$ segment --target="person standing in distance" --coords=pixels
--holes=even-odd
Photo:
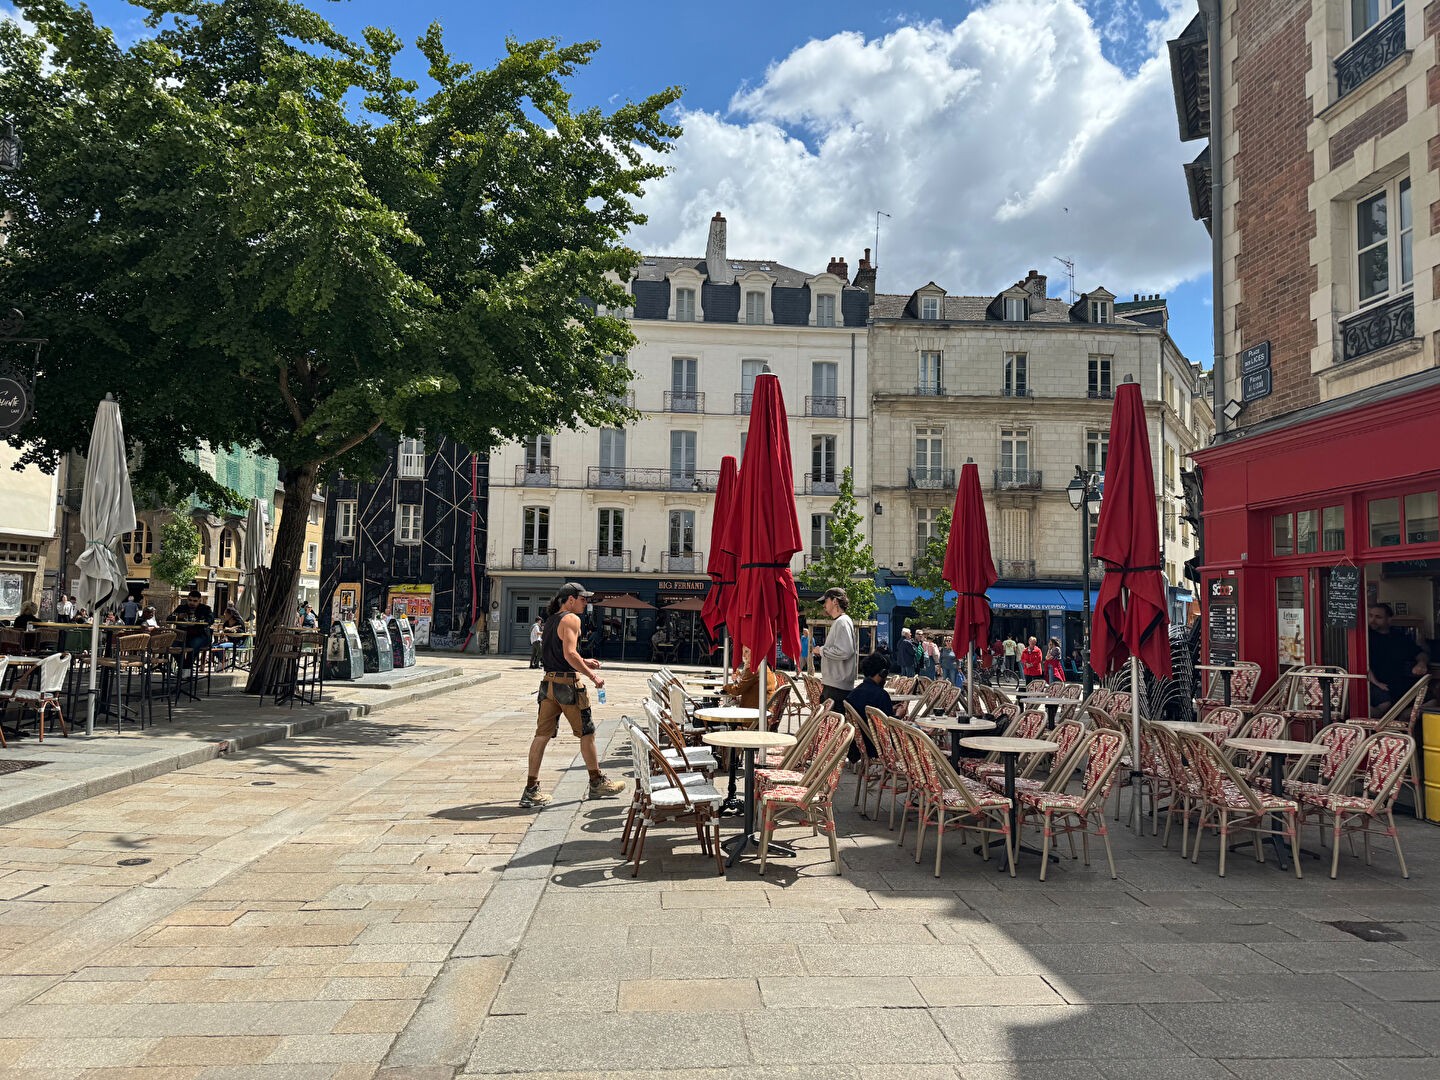
[[[538,714],[536,731],[529,749],[527,779],[519,804],[523,808],[546,805],[552,798],[539,790],[539,771],[548,742],[558,734],[559,719],[563,714],[580,742],[581,752],[589,774],[589,798],[613,797],[625,788],[623,782],[607,779],[600,770],[595,745],[595,732],[589,699],[581,679],[589,679],[598,690],[604,687],[604,679],[597,673],[601,661],[582,659],[578,648],[582,614],[592,593],[577,582],[564,584],[550,603],[541,638],[541,655],[544,671],[537,696]]]
[[[544,616],[538,614],[532,626],[530,632],[531,657],[530,669],[539,669],[541,665],[541,645],[545,622]]]
[[[830,588],[822,595],[825,615],[833,621],[827,633],[825,643],[816,651],[821,659],[821,679],[823,686],[823,696],[832,700],[837,711],[855,685],[858,671],[858,643],[853,621],[847,614],[849,602],[847,593],[841,588]]]

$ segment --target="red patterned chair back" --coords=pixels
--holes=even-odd
[[[1288,723],[1284,717],[1275,713],[1263,712],[1255,715],[1244,732],[1244,738],[1279,739],[1287,729]]]
[[[1381,733],[1371,737],[1364,765],[1363,784],[1365,794],[1373,798],[1372,812],[1384,811],[1392,805],[1415,754],[1415,741],[1410,735],[1396,733]]]
[[[1132,696],[1130,692],[1124,691],[1112,692],[1110,703],[1107,710],[1113,716],[1123,713],[1128,715],[1132,708]]]
[[[1244,704],[1252,702],[1259,683],[1260,673],[1260,665],[1242,661],[1234,665],[1240,669],[1232,673],[1231,686],[1231,702]],[[1223,687],[1218,699],[1223,701]]]
[[[1039,739],[1043,733],[1048,720],[1047,712],[1043,708],[1026,710],[1006,733],[1008,737],[1031,739]]]
[[[1357,725],[1345,723],[1330,724],[1317,732],[1312,741],[1328,747],[1319,765],[1318,777],[1321,783],[1329,783],[1350,758],[1365,737],[1365,730]]]
[[[1044,678],[1034,678],[1027,681],[1026,688],[1026,693],[1038,694],[1047,692],[1050,686]]]
[[[1227,729],[1223,737],[1216,741],[1222,742],[1227,738],[1236,737],[1247,721],[1245,714],[1237,708],[1220,706],[1211,710],[1205,714],[1204,721],[1211,724],[1224,725]]]
[[[1249,809],[1258,816],[1263,812],[1263,807],[1254,791],[1216,745],[1199,736],[1182,733],[1179,738],[1206,801],[1221,806],[1234,806],[1237,794],[1249,805]]]
[[[1085,746],[1089,756],[1082,779],[1082,785],[1085,795],[1078,812],[1084,814],[1094,807],[1102,807],[1112,788],[1116,773],[1128,741],[1123,733],[1107,730],[1093,732]]]

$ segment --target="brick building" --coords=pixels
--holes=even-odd
[[[1362,673],[1367,664],[1363,610],[1325,612],[1333,567],[1360,567],[1366,597],[1394,604],[1401,625],[1423,644],[1436,638],[1440,587],[1440,443],[1433,434],[1440,408],[1439,327],[1440,136],[1436,124],[1440,72],[1436,49],[1440,4],[1362,3],[1201,0],[1201,12],[1170,48],[1181,138],[1209,141],[1185,171],[1195,216],[1210,229],[1214,246],[1216,443],[1196,456],[1204,479],[1204,587],[1219,605],[1207,623],[1208,647],[1216,659],[1238,653],[1261,663],[1267,681],[1296,663],[1334,663]]]

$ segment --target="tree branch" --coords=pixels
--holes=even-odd
[[[378,418],[365,430],[357,434],[343,444],[332,453],[314,464],[318,464],[338,458],[361,444],[372,436],[380,427],[383,421]]]
[[[290,412],[298,430],[304,426],[305,419],[290,389],[289,382],[289,368],[288,361],[281,364],[279,371],[279,388],[283,399]]]

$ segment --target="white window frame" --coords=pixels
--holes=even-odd
[[[1413,189],[1409,174],[1395,177],[1354,200],[1350,217],[1351,271],[1354,277],[1355,310],[1359,310],[1383,303],[1413,291],[1414,237]],[[1360,297],[1362,278],[1360,263],[1361,257],[1383,245],[1386,247],[1386,289],[1368,298]],[[1359,234],[1359,214],[1361,205],[1382,197],[1386,200],[1386,232],[1382,238],[1361,249]],[[1404,277],[1405,255],[1409,249],[1410,279]],[[1405,222],[1404,211],[1407,200],[1410,208],[1409,223]],[[1390,211],[1391,207],[1397,208],[1393,215]]]
[[[833,543],[832,527],[833,523],[833,515],[829,513],[817,513],[811,515],[811,535],[810,552],[813,557],[828,549]]]
[[[1089,321],[1093,324],[1103,324],[1110,323],[1113,319],[1113,312],[1110,300],[1089,300]]]
[[[397,504],[395,541],[397,545],[417,545],[421,543],[423,532],[423,504],[415,503],[402,503]]]
[[[316,500],[312,499],[309,508],[307,522],[311,525],[317,525],[321,524],[323,517],[323,503]]]
[[[1028,317],[1028,306],[1026,297],[1006,296],[1003,300],[1004,321],[1026,321]]]
[[[340,541],[354,541],[356,534],[356,526],[358,515],[358,500],[350,499],[336,500],[336,519],[335,538]]]
[[[999,430],[999,458],[1001,472],[1008,472],[1013,479],[1020,473],[1027,473],[1031,471],[1031,429],[1024,427],[1006,427]],[[1024,452],[1017,453],[1022,447]]]
[[[405,437],[400,440],[397,461],[397,479],[423,479],[425,472],[425,451],[423,439]]]
[[[1398,8],[1403,7],[1403,0],[1378,0],[1377,4],[1378,16],[1374,21],[1362,26],[1357,25],[1356,15],[1358,6],[1355,0],[1348,4],[1347,19],[1351,42],[1357,41],[1383,22]]]
[[[766,291],[759,289],[749,288],[744,290],[743,299],[743,320],[746,325],[765,325],[768,321],[768,308]]]
[[[813,434],[811,442],[811,475],[812,485],[832,488],[837,486],[840,473],[838,462],[838,437],[833,434]]]
[[[223,567],[230,567],[235,565],[236,541],[233,530],[227,527],[221,530],[220,540],[219,565]]]
[[[1006,352],[1004,360],[1004,385],[1006,396],[1021,397],[1029,396],[1028,369],[1028,352]]]
[[[913,442],[914,448],[913,465],[917,472],[927,472],[943,468],[944,452],[944,429],[939,427],[920,427],[915,430]],[[922,444],[925,452],[921,453]]]
[[[307,543],[307,573],[318,573],[320,547],[318,543]]]
[[[522,506],[522,554],[537,554],[546,552],[551,549],[550,526],[551,508],[547,505],[533,505]]]
[[[697,288],[690,286],[676,286],[674,290],[674,321],[689,322],[696,321],[695,314],[697,306],[696,300]]]
[[[667,518],[667,550],[671,558],[694,554],[695,544],[696,511],[688,509],[670,509]]]
[[[919,370],[917,386],[922,394],[939,395],[944,389],[943,374],[944,367],[942,351],[923,350],[918,353]]]
[[[930,295],[920,297],[920,319],[928,321],[937,321],[941,320],[942,302],[942,297]]]
[[[815,325],[819,327],[836,327],[839,323],[839,298],[837,294],[832,292],[818,292],[815,296]]]
[[[1115,388],[1114,377],[1114,360],[1112,355],[1104,354],[1089,354],[1087,362],[1087,394],[1092,397],[1103,398],[1113,397]]]
[[[940,513],[940,508],[928,507],[918,507],[915,513],[915,547],[914,556],[917,560],[926,550],[929,540],[937,537],[937,520]]]
[[[602,507],[597,509],[596,528],[596,553],[603,558],[621,557],[624,549],[625,521],[625,512],[623,508],[613,507]]]
[[[702,285],[704,279],[693,267],[680,267],[665,276],[670,284],[670,304],[667,316],[670,321],[693,322],[703,322],[704,318]],[[691,308],[688,312],[689,318],[680,319],[678,296],[681,289],[692,290],[693,302]]]
[[[1108,429],[1087,429],[1085,435],[1084,456],[1085,466],[1087,471],[1103,476],[1105,467],[1108,460],[1108,450],[1110,433]]]

